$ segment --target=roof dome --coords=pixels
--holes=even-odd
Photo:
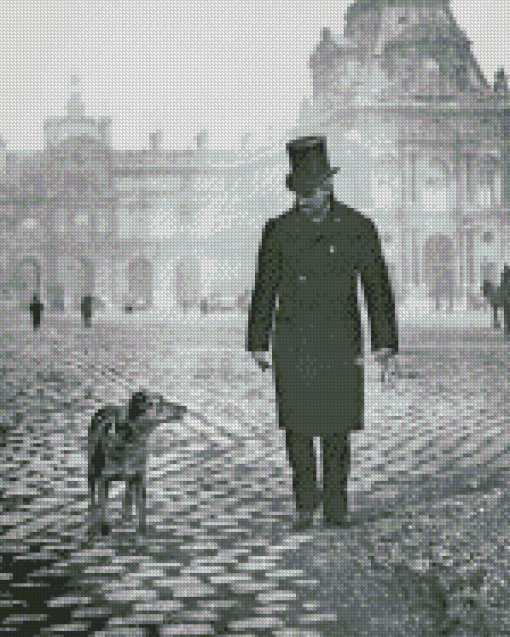
[[[371,11],[387,7],[422,7],[426,6],[435,7],[441,6],[443,7],[449,5],[449,0],[356,0],[348,8],[346,14],[346,19],[347,23],[359,16],[361,14],[367,11]]]

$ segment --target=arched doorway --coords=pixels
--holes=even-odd
[[[93,295],[95,284],[95,268],[93,263],[86,257],[80,257],[76,258],[70,256],[62,258],[59,264],[60,268],[60,275],[64,290],[65,306],[74,310],[79,310],[83,296],[90,294]]]
[[[153,305],[153,269],[151,263],[145,259],[138,259],[129,263],[128,270],[128,304],[131,304],[133,308],[142,309],[147,309]]]
[[[192,307],[198,307],[200,291],[200,265],[197,259],[188,256],[186,259],[181,259],[176,266],[176,297],[177,303],[185,312]]]
[[[28,310],[31,298],[34,293],[40,294],[40,283],[41,277],[40,272],[41,268],[36,259],[32,257],[28,257],[21,260],[17,265],[13,271],[10,278],[8,287],[18,296],[19,304],[22,309]]]
[[[423,263],[424,269],[424,281],[428,288],[429,294],[434,300],[436,304],[436,309],[439,310],[444,301],[450,310],[453,309],[453,302],[455,286],[454,257],[454,249],[452,240],[445,234],[437,233],[428,238],[424,247]]]
[[[95,287],[95,266],[89,259],[85,258],[81,258],[80,286],[80,298],[85,295],[93,295]]]

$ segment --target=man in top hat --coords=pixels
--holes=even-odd
[[[350,464],[350,432],[363,429],[364,400],[363,343],[357,292],[358,274],[363,285],[371,327],[371,348],[379,362],[387,368],[391,356],[399,350],[394,300],[377,230],[373,222],[354,209],[335,200],[333,194],[333,175],[340,169],[329,167],[324,137],[304,137],[287,144],[293,171],[287,176],[287,187],[296,193],[296,204],[280,216],[269,219],[265,225],[258,255],[258,267],[249,311],[246,348],[263,370],[269,367],[269,347],[272,343],[272,358],[280,427],[285,430],[287,452],[293,475],[293,490],[297,512],[293,530],[302,530],[313,524],[314,511],[321,499],[317,484],[313,437],[318,435],[323,441],[323,510],[326,527],[347,526],[347,482]]]

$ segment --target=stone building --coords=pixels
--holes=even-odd
[[[44,126],[45,148],[37,153],[7,153],[6,144],[0,140],[0,193],[3,240],[0,274],[3,288],[25,308],[33,292],[37,291],[52,311],[78,310],[81,297],[88,293],[118,309],[131,305],[148,308],[198,307],[201,297],[212,294],[237,297],[252,284],[254,271],[254,256],[264,221],[273,212],[269,205],[286,206],[268,195],[268,184],[283,183],[284,174],[274,178],[272,170],[286,170],[271,158],[281,153],[282,144],[250,150],[247,137],[240,151],[215,151],[208,148],[206,131],[197,134],[195,149],[179,151],[164,151],[161,131],[151,134],[149,148],[137,151],[117,151],[111,147],[111,119],[87,117],[80,93],[75,90],[68,101],[66,116],[48,118]]]
[[[448,0],[355,0],[346,12],[344,29],[323,29],[322,38],[310,59],[314,95],[303,103],[297,125],[282,138],[260,147],[246,139],[239,152],[209,150],[205,131],[197,135],[195,148],[183,151],[164,150],[161,132],[151,135],[148,150],[118,151],[111,147],[111,119],[87,117],[79,90],[71,93],[65,117],[50,117],[44,126],[45,146],[41,152],[10,154],[0,139],[0,177],[1,225],[0,280],[23,303],[37,289],[53,310],[76,309],[83,294],[92,293],[118,309],[131,302],[150,308],[197,307],[202,296],[213,293],[235,296],[251,288],[262,227],[267,218],[279,214],[292,204],[292,195],[284,187],[289,166],[284,143],[298,135],[326,135],[331,163],[342,168],[335,178],[335,196],[372,217],[379,228],[399,307],[428,307],[437,289],[458,308],[477,307],[482,279],[489,276],[497,285],[504,262],[510,263],[508,214],[510,195],[508,174],[510,102],[506,76],[501,69],[492,85],[484,76],[470,48],[471,44],[456,22]]]
[[[471,44],[456,22],[448,0],[356,0],[348,8],[340,35],[324,27],[321,40],[310,61],[313,84],[313,98],[304,104],[296,134],[326,134],[332,164],[342,167],[335,184],[337,197],[363,211],[378,224],[400,306],[428,306],[436,289],[451,297],[457,307],[475,307],[481,282],[486,275],[499,284],[499,274],[508,255],[508,182],[505,178],[508,152],[504,121],[509,106],[506,76],[501,70],[492,86],[485,78],[470,48]]]

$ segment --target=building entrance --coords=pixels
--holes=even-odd
[[[449,310],[453,310],[453,306],[455,287],[454,262],[454,253],[453,242],[447,235],[438,233],[433,235],[427,239],[424,248],[423,260],[424,268],[424,281],[427,286],[429,295],[433,299],[437,312],[444,306]]]

